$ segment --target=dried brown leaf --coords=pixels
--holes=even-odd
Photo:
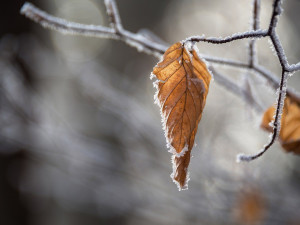
[[[281,128],[279,136],[279,139],[282,146],[287,152],[292,152],[296,154],[300,154],[300,107],[297,103],[292,101],[291,99],[287,97],[285,101],[284,106],[281,123]],[[270,126],[270,122],[273,121],[273,116],[275,112],[275,108],[276,107],[272,106],[264,113],[261,125],[262,128],[270,132],[272,132],[272,127]]]
[[[179,41],[171,46],[165,53],[162,60],[154,67],[153,74],[158,80],[154,83],[157,88],[156,101],[161,109],[162,120],[168,147],[173,154],[173,168],[172,179],[178,184],[179,189],[186,188],[188,178],[187,174],[187,170],[190,160],[190,153],[194,143],[195,135],[197,131],[198,123],[200,122],[209,87],[211,76],[204,62],[200,59],[194,46],[187,47]]]
[[[236,219],[239,224],[248,224],[246,225],[255,224],[261,224],[265,215],[266,211],[266,205],[265,200],[262,194],[258,188],[250,188],[246,190],[239,194],[236,204],[234,208],[234,214]]]

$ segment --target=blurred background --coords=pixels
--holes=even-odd
[[[235,163],[237,153],[255,153],[268,141],[268,134],[259,128],[262,115],[256,112],[240,98],[230,93],[216,82],[212,82],[203,116],[199,128],[189,170],[191,179],[188,190],[179,192],[170,177],[172,168],[160,120],[159,108],[153,104],[154,89],[149,76],[158,59],[139,52],[123,43],[111,40],[70,36],[47,30],[20,15],[19,11],[24,1],[1,1],[0,28],[0,225],[35,225],[128,224],[132,225],[173,224],[231,224],[279,224],[300,225],[300,157],[284,153],[278,143],[261,158],[250,163]],[[117,0],[124,27],[133,32],[154,33],[167,43],[172,44],[192,35],[223,36],[246,30],[251,26],[252,0],[239,1],[229,0],[163,0]],[[103,0],[31,0],[34,4],[52,14],[76,22],[109,26]],[[284,1],[284,13],[277,28],[290,63],[300,61],[300,47],[297,43],[300,37],[300,26],[299,19],[300,1]],[[275,91],[269,88],[265,80],[254,74],[219,66],[217,70],[240,83],[247,81],[264,110],[275,102]],[[213,46],[208,44],[197,44],[201,54],[248,61],[248,41],[239,41],[229,44]],[[266,39],[257,42],[259,63],[278,75],[280,70],[278,61]],[[272,0],[262,0],[261,27],[266,28],[269,22]],[[288,86],[300,90],[299,72],[289,79]]]

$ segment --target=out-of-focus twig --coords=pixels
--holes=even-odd
[[[213,67],[210,67],[211,72],[214,74],[214,78],[217,82],[222,83],[222,86],[226,88],[229,91],[233,93],[238,96],[239,96],[243,99],[252,107],[258,112],[262,112],[262,110],[263,110],[261,106],[257,101],[258,100],[254,99],[250,92],[241,85],[235,84],[237,83],[233,81],[214,69]]]

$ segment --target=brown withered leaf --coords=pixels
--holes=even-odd
[[[252,187],[245,190],[240,193],[239,193],[237,201],[235,206],[234,207],[234,214],[236,221],[240,224],[248,224],[246,225],[255,224],[261,224],[265,215],[266,211],[266,203],[264,198],[262,194],[258,188],[254,188]]]
[[[300,154],[300,107],[297,103],[292,101],[288,96],[285,100],[284,106],[281,123],[281,130],[279,136],[279,140],[283,148],[288,152],[292,152],[296,154]],[[275,107],[271,105],[270,109],[269,107],[265,113],[264,113],[261,125],[262,128],[270,132],[272,132],[272,127],[270,126],[270,122],[273,121],[273,116],[275,112]]]
[[[155,85],[157,88],[156,99],[156,103],[160,106],[163,124],[168,147],[173,154],[173,172],[171,176],[180,189],[186,188],[188,178],[187,174],[187,170],[190,160],[190,153],[193,146],[198,124],[200,121],[205,104],[211,78],[211,76],[204,62],[199,57],[195,46],[186,46],[180,42],[171,46],[165,53],[162,60],[154,67],[153,74],[157,79]]]

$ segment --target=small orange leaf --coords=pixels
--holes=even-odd
[[[211,77],[204,62],[199,57],[194,46],[186,46],[180,42],[171,46],[165,53],[161,62],[156,65],[153,70],[153,74],[158,80],[154,83],[157,88],[156,99],[156,103],[160,106],[163,124],[168,147],[174,155],[173,164],[173,172],[172,177],[174,182],[178,184],[179,189],[186,188],[187,180],[187,170],[190,160],[190,153],[194,143],[195,135],[197,131],[198,123],[200,122],[208,91]]]
[[[300,107],[297,103],[292,101],[288,96],[285,100],[283,112],[281,122],[281,128],[279,136],[279,139],[282,146],[287,152],[292,152],[296,154],[300,154]],[[262,128],[270,132],[272,132],[272,127],[270,126],[270,122],[273,121],[273,116],[275,112],[275,108],[276,107],[272,106],[264,113],[261,125]]]
[[[246,190],[239,194],[234,210],[234,214],[236,219],[239,224],[261,224],[265,215],[266,209],[265,199],[264,198],[259,189],[255,188],[248,188],[250,189]]]

